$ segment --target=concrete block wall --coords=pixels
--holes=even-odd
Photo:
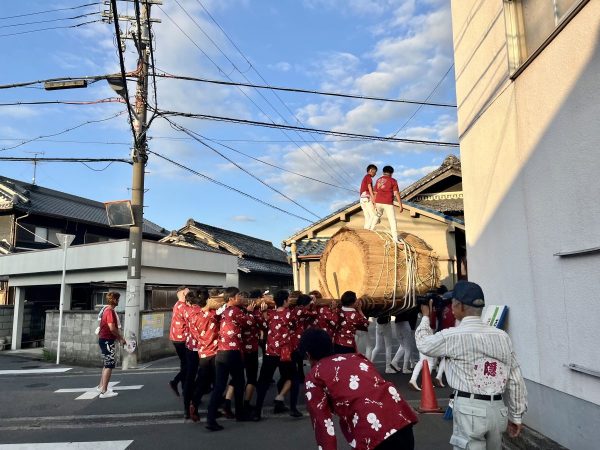
[[[14,305],[0,305],[0,339],[4,339],[8,338],[7,343],[11,342],[14,312]],[[24,305],[23,329],[22,332],[24,337],[23,342],[27,347],[28,336],[31,334],[31,321],[32,317],[31,310],[31,305]],[[5,345],[5,349],[9,349],[10,345]]]
[[[99,323],[97,319],[98,311],[63,311],[63,324],[61,338],[61,352],[60,359],[61,363],[71,363],[84,366],[102,367],[102,363],[98,343],[98,337],[94,332]],[[45,343],[44,347],[52,359],[56,359],[58,335],[59,311],[46,311]],[[117,366],[121,360],[121,348],[117,345]],[[124,321],[123,313],[119,313],[120,321]]]
[[[61,339],[61,363],[70,363],[84,366],[101,367],[100,350],[98,344],[98,337],[94,332],[99,323],[97,319],[98,311],[63,311],[63,323]],[[138,362],[149,362],[163,357],[175,355],[174,347],[169,339],[169,333],[172,311],[167,311],[143,311],[140,315],[140,319],[147,314],[164,314],[163,327],[163,336],[145,340],[138,339]],[[46,311],[45,348],[51,359],[55,360],[57,348],[59,316],[59,311]],[[122,346],[117,346],[117,367],[121,362]],[[124,323],[124,313],[118,313],[122,324]]]

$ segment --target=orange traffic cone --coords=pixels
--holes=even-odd
[[[426,358],[423,362],[422,374],[421,393],[421,399],[420,406],[416,409],[421,413],[431,413],[440,414],[444,412],[438,405],[431,378],[428,362]]]

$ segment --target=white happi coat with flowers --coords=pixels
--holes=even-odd
[[[324,358],[314,365],[306,378],[305,386],[308,410],[310,414],[319,450],[337,450],[337,442],[333,422],[333,414],[339,416],[341,429],[351,448],[357,449],[370,450],[397,431],[418,421],[415,412],[401,397],[396,387],[381,377],[374,365],[361,354],[340,354]]]

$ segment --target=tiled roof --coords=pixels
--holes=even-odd
[[[11,204],[13,209],[27,213],[50,217],[63,218],[105,227],[109,227],[106,211],[103,203],[36,185],[0,176],[0,203]],[[161,237],[166,235],[167,231],[158,225],[144,218],[143,233]],[[11,195],[11,191],[16,192],[16,195]]]
[[[461,170],[461,163],[459,158],[454,155],[448,155],[444,160],[439,168],[431,172],[415,182],[410,185],[406,188],[401,191],[401,199],[410,198],[410,195],[421,187],[439,176],[445,172],[452,170],[458,171],[460,174]]]
[[[304,257],[316,255],[321,255],[325,248],[329,239],[304,239],[297,242],[297,253],[298,257]]]
[[[283,262],[287,263],[287,255],[284,251],[274,247],[271,242],[239,233],[190,220],[188,224],[206,233],[215,239],[234,247],[240,251],[244,257],[252,257],[267,260]]]
[[[169,243],[182,246],[186,246],[194,248],[201,250],[229,254],[229,252],[224,251],[210,245],[198,238],[192,233],[179,233],[173,232],[159,242]]]
[[[464,208],[463,203],[463,198],[457,199],[429,200],[423,200],[411,202],[421,207],[427,207],[427,208],[445,213],[458,212],[463,212]]]
[[[253,259],[238,258],[238,269],[244,272],[251,273],[262,273],[275,274],[287,276],[292,276],[292,268],[287,262],[285,263]]]

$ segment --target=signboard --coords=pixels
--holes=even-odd
[[[505,305],[486,305],[482,314],[482,321],[487,324],[494,327],[502,329],[504,325],[505,319],[509,308]]]
[[[162,337],[164,333],[164,313],[156,313],[154,314],[147,314],[142,316],[142,322],[141,339],[145,340]]]
[[[131,207],[131,202],[127,199],[122,201],[104,202],[109,224],[112,227],[123,227],[135,225],[133,214]]]

